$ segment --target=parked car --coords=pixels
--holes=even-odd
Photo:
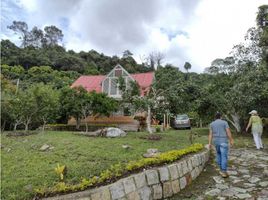
[[[182,128],[191,129],[190,117],[189,119],[188,115],[184,114],[180,115],[176,115],[173,122],[173,128],[177,129]]]

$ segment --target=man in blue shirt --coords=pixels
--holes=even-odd
[[[212,139],[214,145],[216,149],[216,157],[217,163],[220,168],[220,172],[221,176],[225,178],[228,177],[227,169],[228,157],[228,152],[229,148],[228,139],[232,147],[234,142],[228,123],[227,122],[221,119],[221,115],[220,113],[216,113],[215,118],[217,119],[210,124],[209,139],[209,146],[211,149]]]

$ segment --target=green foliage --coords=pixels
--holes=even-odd
[[[55,169],[55,173],[59,176],[59,180],[62,181],[64,180],[64,176],[66,175],[67,171],[67,169],[65,165],[60,166],[58,163],[57,166]]]
[[[73,51],[67,51],[61,46],[57,44],[53,45],[44,46],[40,48],[36,48],[32,46],[28,46],[23,48],[19,48],[14,44],[8,40],[1,40],[1,63],[6,64],[11,66],[18,65],[22,66],[26,70],[34,66],[51,66],[53,70],[75,71],[87,75],[107,74],[113,69],[116,64],[121,64],[127,71],[131,73],[153,71],[142,64],[137,64],[135,60],[131,56],[127,57],[119,58],[116,56],[110,57],[92,50],[88,52],[82,52],[77,53]]]

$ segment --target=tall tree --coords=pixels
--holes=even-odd
[[[20,40],[21,38],[22,42],[21,46],[24,47],[28,46],[28,45],[30,34],[28,30],[28,26],[26,22],[20,21],[13,21],[12,25],[6,27],[9,29],[13,30],[15,33],[20,35],[19,38]]]
[[[55,26],[51,25],[53,26],[46,26],[44,29],[44,37],[43,44],[45,44],[45,46],[52,46],[57,45],[62,41],[64,34],[63,36],[62,30],[61,30]]]
[[[184,68],[187,72],[188,74],[188,72],[191,68],[191,64],[189,62],[185,62],[184,67]]]

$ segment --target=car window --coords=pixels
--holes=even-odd
[[[189,119],[187,115],[177,115],[176,118],[178,120],[185,120]]]

